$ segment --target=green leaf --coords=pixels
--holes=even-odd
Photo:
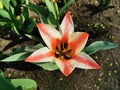
[[[13,23],[11,20],[3,18],[1,18],[0,21],[0,26],[10,27],[11,25],[9,24]]]
[[[52,27],[56,27],[58,23],[57,19],[55,19],[52,13],[49,13],[48,17],[47,18],[48,24],[54,26]]]
[[[4,74],[2,70],[0,70],[0,74],[3,78],[4,76]]]
[[[45,22],[43,23],[47,23],[47,19],[48,13],[49,15],[48,8],[47,10],[44,6],[36,5],[24,5],[24,7],[26,7],[32,10],[38,14],[42,23]]]
[[[10,0],[11,7],[12,5],[15,9],[17,6],[17,1],[15,0]]]
[[[49,11],[49,14],[47,18],[48,24],[53,25],[55,27],[59,26],[59,12],[57,3],[54,2],[54,3],[49,0],[45,0],[45,3]]]
[[[70,5],[72,5],[72,3],[76,0],[70,0],[61,8],[60,13],[60,18],[69,6],[70,8]]]
[[[11,27],[11,32],[12,30],[13,34],[20,36],[20,34],[17,28],[14,24],[14,22]]]
[[[26,18],[28,18],[29,14],[28,8],[24,7],[24,9],[21,14]]]
[[[30,52],[31,53],[43,47],[43,44],[40,43],[36,45],[23,46],[22,46],[16,50],[12,53],[11,52],[10,56],[13,55],[25,52]]]
[[[11,19],[11,18],[8,12],[3,9],[0,9],[0,16],[4,18]]]
[[[95,42],[94,42],[84,49],[83,51],[90,55],[97,52],[98,51],[102,50],[106,50],[117,47],[119,45],[114,43],[102,41],[97,41]]]
[[[14,15],[15,15],[15,8],[10,5],[9,9],[10,7],[9,11],[10,9],[9,14]]]
[[[25,36],[35,41],[36,41],[40,42],[41,40],[41,38],[39,38],[33,35],[27,34],[25,34]]]
[[[41,44],[38,44],[34,46],[25,46],[25,49],[23,49],[27,52],[33,52],[43,47],[43,44],[39,43]]]
[[[25,28],[25,32],[30,33],[32,32],[35,26],[35,22],[33,18],[29,18],[25,21],[25,25],[28,27]],[[25,26],[24,25],[24,27],[25,27]]]
[[[18,48],[11,53],[10,54],[9,56],[13,56],[12,55],[20,53],[25,52],[25,47],[27,46],[20,46],[22,47]]]
[[[59,13],[59,12],[58,8],[57,3],[54,2],[54,3],[49,0],[45,0],[45,3],[50,13],[52,13],[52,14],[55,19],[53,20],[58,19]]]
[[[10,3],[9,5],[10,0],[1,0],[4,6],[8,11],[9,9]]]
[[[22,53],[15,54],[8,57],[2,60],[0,60],[0,62],[9,62],[18,61],[22,61],[28,57],[31,53],[29,52],[20,52]]]
[[[43,68],[44,70],[53,71],[58,69],[58,66],[55,64],[51,62],[46,62],[48,63],[34,63],[34,64]]]
[[[37,90],[37,85],[36,81],[35,81],[31,79],[10,79],[11,83],[18,89],[16,90]],[[7,90],[11,90],[13,89],[9,89]],[[1,90],[3,90],[2,88]]]
[[[0,90],[17,90],[9,81],[0,74]]]
[[[19,20],[21,25],[24,24],[25,20],[26,20],[30,17],[29,16],[28,8],[24,8],[23,12],[19,15],[21,16],[20,20]],[[28,23],[28,25],[29,25],[29,24]]]
[[[17,20],[18,25],[19,23],[18,27],[21,28],[22,28],[23,25],[26,19],[22,13],[20,16],[20,18],[21,19]],[[17,18],[17,17],[16,16],[16,18]]]

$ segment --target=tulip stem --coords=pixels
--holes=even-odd
[[[55,17],[57,21],[57,30],[59,27],[59,13],[58,6],[56,4],[58,3],[54,2],[53,2],[55,13],[56,14]]]

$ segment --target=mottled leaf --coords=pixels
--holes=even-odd
[[[102,50],[106,50],[117,47],[119,45],[114,43],[102,41],[97,41],[95,42],[94,42],[84,49],[83,51],[90,55],[97,52],[98,51]]]
[[[35,81],[31,79],[10,79],[11,83],[15,86],[17,90],[37,90],[37,85],[36,81]],[[12,89],[7,89],[10,90]]]
[[[22,61],[28,57],[31,53],[27,52],[20,52],[22,53],[15,54],[8,57],[2,60],[0,60],[2,62],[9,62],[18,61]]]
[[[44,70],[53,71],[58,69],[58,66],[55,64],[51,62],[46,62],[48,63],[35,63],[35,65],[42,67]]]

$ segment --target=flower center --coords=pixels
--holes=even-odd
[[[68,60],[72,58],[72,49],[67,45],[69,44],[64,43],[60,43],[57,47],[56,45],[55,52],[54,53],[57,58],[62,59]]]

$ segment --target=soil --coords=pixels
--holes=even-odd
[[[2,63],[0,63],[0,68],[4,71],[4,75],[8,78],[29,78],[33,79],[37,82],[38,86],[38,90],[120,90],[120,46],[116,47],[116,48],[104,51],[100,51],[90,56],[101,66],[101,69],[97,70],[89,70],[75,69],[70,76],[66,77],[62,74],[61,74],[60,70],[52,71],[46,71],[41,68],[36,66],[29,63],[22,62]],[[119,36],[120,30],[120,12],[119,14],[120,8],[120,1],[118,0],[111,0],[111,5],[115,6],[115,8],[106,10],[102,12],[96,12],[93,7],[96,5],[95,0],[79,0],[73,4],[68,10],[70,10],[73,17],[73,19],[75,26],[75,30],[78,31],[85,31],[91,34],[89,38],[88,43],[89,44],[95,41],[107,41],[115,43],[120,44],[120,40]],[[27,39],[21,38],[20,40],[16,39],[16,41],[12,39],[8,38],[10,37],[9,33],[8,35],[4,34],[6,35],[0,37],[0,53],[4,55],[0,55],[0,59],[4,58],[6,55],[6,53],[8,53],[15,48],[20,46],[21,45],[26,45],[36,44],[31,41]],[[3,35],[3,32],[0,32],[2,35]],[[96,25],[97,27],[94,26]]]

